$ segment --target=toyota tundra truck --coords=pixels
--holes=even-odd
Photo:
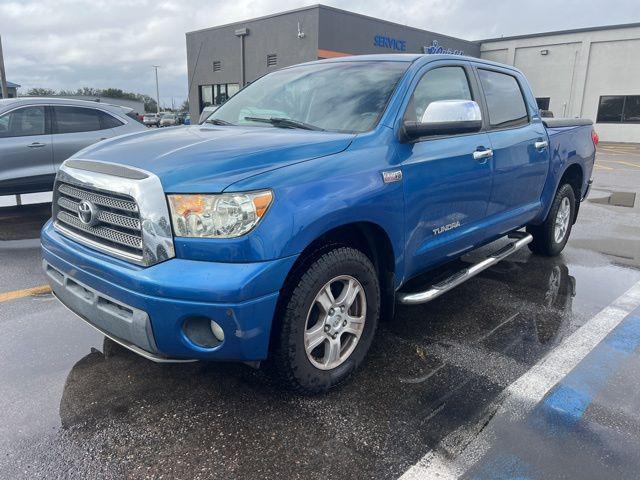
[[[62,165],[55,181],[52,218],[42,230],[43,266],[55,296],[74,313],[114,341],[155,362],[237,361],[266,366],[287,386],[301,392],[321,392],[340,383],[356,369],[370,349],[380,317],[393,318],[394,305],[427,303],[525,246],[536,254],[555,256],[563,250],[591,184],[597,138],[590,120],[542,118],[524,74],[512,67],[457,55],[399,55],[337,57],[285,68],[263,76],[229,99],[201,125],[135,133],[107,140],[77,153]],[[480,248],[492,252],[417,290],[410,280]]]

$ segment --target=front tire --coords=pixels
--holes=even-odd
[[[283,292],[285,302],[279,329],[275,332],[272,362],[276,374],[288,388],[304,393],[319,393],[341,383],[352,374],[363,360],[371,345],[378,324],[380,305],[380,287],[375,269],[368,257],[358,250],[346,247],[339,247],[322,254],[293,282],[288,292]]]
[[[533,240],[529,245],[530,250],[535,253],[548,256],[558,256],[564,248],[570,235],[576,210],[576,200],[574,191],[571,185],[565,183],[559,187],[548,215],[544,223],[540,225],[527,227],[527,232],[533,236]]]

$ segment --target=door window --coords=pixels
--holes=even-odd
[[[416,87],[411,100],[407,108],[405,116],[405,121],[421,121],[423,114],[430,103],[440,100],[472,100],[472,96],[471,91],[466,73],[462,67],[454,66],[456,67],[441,67],[427,72],[422,78]]]
[[[54,109],[57,127],[57,133],[61,134],[93,131],[116,127],[122,125],[122,123],[107,113],[95,109],[79,107],[61,106],[55,106]]]
[[[0,138],[27,136],[42,135],[46,133],[45,110],[43,106],[34,106],[30,107],[26,107],[15,110],[0,116]]]
[[[511,75],[483,69],[478,70],[485,96],[488,109],[490,124],[492,127],[501,128],[517,126],[528,123],[528,113],[521,89],[516,78]]]

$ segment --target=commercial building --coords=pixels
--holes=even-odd
[[[271,71],[282,67],[323,58],[374,53],[452,53],[478,57],[516,66],[526,74],[542,109],[552,111],[555,116],[592,118],[603,141],[640,142],[640,23],[470,41],[321,5],[316,5],[246,21],[186,33],[190,109],[192,117],[196,119],[204,106],[222,104],[245,84]]]
[[[20,86],[21,85],[8,81],[7,82],[8,98],[13,98],[17,97],[17,90]],[[2,98],[2,90],[0,87],[0,98]]]
[[[532,86],[540,107],[552,111],[555,116],[579,117],[590,118],[596,122],[596,129],[602,140],[618,142],[640,142],[640,24],[628,24],[519,36],[481,41],[481,57],[491,60],[516,66],[525,73]]]
[[[287,66],[319,59],[350,55],[380,53],[421,53],[429,51],[449,51],[478,57],[480,53],[480,44],[321,5],[317,5],[268,16],[192,32],[186,34],[190,112],[193,118],[198,118],[200,112],[204,106],[221,104],[243,85],[273,70]]]

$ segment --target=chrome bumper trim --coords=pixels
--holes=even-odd
[[[70,312],[100,333],[114,342],[146,359],[150,360],[157,363],[190,363],[198,361],[197,359],[175,359],[168,357],[159,356],[146,351],[130,343],[116,337],[101,329],[93,324],[66,305],[54,292],[52,292],[53,296]]]

